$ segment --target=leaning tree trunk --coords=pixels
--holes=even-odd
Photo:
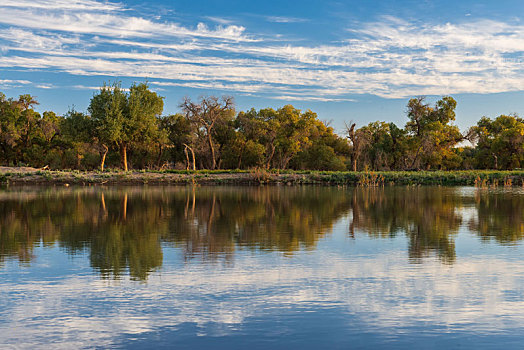
[[[211,170],[214,170],[216,167],[215,150],[213,145],[211,133],[208,130],[208,143],[210,148],[212,161]]]
[[[276,148],[272,143],[271,147],[271,151],[270,155],[267,160],[266,163],[266,170],[269,170],[271,166],[271,163],[273,159],[275,152]]]
[[[187,147],[184,148],[184,152],[186,159],[186,170],[189,170],[190,164],[187,148]]]
[[[184,149],[186,156],[187,162],[187,170],[189,170],[189,158],[187,153],[187,149],[189,149],[192,155],[192,167],[195,172],[196,169],[195,156],[193,148],[189,147],[188,145],[184,143],[185,149]]]
[[[104,169],[104,168],[106,156],[108,152],[108,147],[104,144],[102,144],[102,146],[104,149],[104,151],[99,153],[101,153],[101,161],[100,168],[103,173]]]

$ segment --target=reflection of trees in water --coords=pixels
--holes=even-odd
[[[352,195],[352,212],[353,216],[350,226],[350,234],[354,234],[355,229],[362,230],[374,237],[394,237],[400,233],[405,233],[409,240],[409,257],[417,262],[434,250],[444,262],[451,263],[455,260],[455,249],[454,238],[462,221],[459,211],[464,199],[452,188],[417,187],[412,188],[400,187],[386,187],[384,188],[357,188]]]
[[[33,254],[33,249],[36,244],[52,245],[58,242],[59,246],[71,254],[89,250],[91,265],[105,277],[112,275],[118,276],[129,267],[131,277],[138,279],[145,278],[148,272],[162,265],[162,252],[159,242],[162,225],[157,219],[159,206],[147,205],[147,201],[139,198],[130,205],[127,195],[116,191],[100,192],[84,190],[71,192],[63,191],[57,193],[50,191],[34,197],[32,193],[21,193],[16,197],[0,200],[0,233],[0,258],[19,256],[20,261],[29,262]],[[168,226],[164,223],[164,230]]]
[[[221,255],[230,255],[237,246],[241,246],[266,250],[276,250],[289,253],[302,249],[312,249],[321,235],[331,230],[333,223],[349,210],[349,205],[345,193],[332,188],[245,187],[247,188],[201,188],[194,191],[186,192],[182,204],[177,196],[171,197],[174,220],[170,220],[170,235],[167,239],[185,247],[186,258],[197,254],[213,259]]]
[[[479,189],[475,196],[476,215],[469,220],[468,226],[471,231],[477,232],[480,237],[484,240],[494,239],[501,244],[513,244],[523,239],[524,235],[524,202],[522,192],[516,193],[512,190],[508,191],[504,190],[489,191],[484,189]]]
[[[335,221],[350,212],[350,234],[354,236],[355,231],[363,231],[370,236],[386,238],[406,233],[409,243],[409,257],[416,262],[434,252],[446,263],[452,263],[455,259],[454,237],[463,221],[461,211],[465,206],[475,208],[476,214],[468,222],[468,228],[486,239],[493,238],[502,243],[513,242],[522,239],[524,230],[522,216],[524,208],[524,197],[514,192],[478,191],[466,196],[455,188],[401,187],[341,189],[321,187],[222,187],[130,188],[94,188],[39,191],[11,191],[0,193],[0,264],[8,257],[27,263],[33,259],[35,245],[57,245],[70,254],[87,253],[93,268],[100,272],[103,277],[117,277],[128,270],[133,279],[145,280],[149,273],[162,265],[162,243],[177,246],[187,260],[196,257],[209,261],[221,259],[231,262],[236,249],[255,249],[280,251],[288,255],[300,249],[313,249],[324,234],[331,231]]]
[[[71,255],[88,251],[91,265],[105,277],[119,276],[128,268],[132,278],[145,279],[149,272],[161,266],[162,262],[161,242],[169,242],[182,248],[185,257],[190,258],[197,255],[207,260],[222,258],[231,259],[238,245],[256,249],[278,250],[288,253],[301,249],[312,249],[322,234],[330,231],[334,221],[349,210],[349,204],[344,192],[329,188],[293,188],[267,187],[245,188],[186,188],[156,188],[90,189],[70,191],[49,191],[37,195],[33,192],[8,193],[0,198],[0,259],[7,257],[16,257],[23,262],[31,261],[34,244],[58,244]]]

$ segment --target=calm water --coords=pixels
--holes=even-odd
[[[295,348],[501,348],[521,348],[524,340],[524,190],[518,189],[432,188],[391,187],[376,189],[309,187],[222,187],[58,188],[17,188],[0,191],[0,348],[15,348],[143,348],[284,349]]]

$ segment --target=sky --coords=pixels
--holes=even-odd
[[[359,126],[378,120],[406,124],[406,103],[411,97],[424,95],[431,104],[444,95],[452,95],[458,102],[456,124],[464,131],[481,117],[515,113],[524,117],[524,0],[354,1],[307,0],[297,1],[134,0],[122,1],[76,0],[0,0],[0,91],[10,98],[29,92],[40,102],[37,111],[52,110],[62,115],[71,108],[85,112],[93,94],[105,82],[120,81],[125,88],[136,82],[148,82],[152,90],[164,97],[164,115],[176,113],[184,96],[196,99],[205,95],[229,95],[235,98],[237,110],[276,108],[289,104],[303,110],[310,109],[341,133],[345,121],[355,121]]]

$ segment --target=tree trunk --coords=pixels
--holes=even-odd
[[[160,168],[161,166],[161,164],[164,148],[162,145],[159,145],[159,154],[157,160],[157,168]]]
[[[211,153],[212,162],[211,169],[212,170],[214,170],[216,167],[215,150],[213,145],[211,133],[208,130],[208,141]]]
[[[239,158],[238,164],[237,165],[237,169],[240,169],[242,161],[242,153],[240,153]]]
[[[191,152],[192,156],[193,170],[194,171],[196,170],[195,155],[195,154],[192,148],[189,148]]]
[[[269,170],[271,165],[272,160],[274,156],[276,148],[272,143],[271,146],[271,153],[267,161],[266,166],[266,170]]]
[[[123,169],[127,172],[128,171],[127,156],[127,146],[126,144],[122,144],[120,148],[121,156],[121,160]]]
[[[187,149],[187,145],[184,149],[184,153],[186,157],[186,170],[189,170],[189,166],[190,162],[189,161],[189,157]]]
[[[100,169],[103,173],[104,169],[104,168],[106,156],[108,152],[108,148],[104,143],[102,146],[104,149],[104,151],[99,153],[101,153],[101,160]]]
[[[281,169],[287,169],[290,161],[293,158],[294,154],[289,154],[291,155],[284,156],[282,159],[281,165]]]
[[[356,172],[357,170],[357,158],[356,154],[353,154],[352,157],[352,168],[353,172]]]
[[[192,166],[194,171],[196,170],[195,155],[193,149],[186,144],[182,144],[185,146],[186,157],[188,158],[187,155],[187,149],[189,149],[192,155],[192,162],[193,166]],[[189,158],[188,160],[187,158],[188,164],[188,169],[189,167]]]
[[[414,169],[413,168],[415,164],[418,159],[420,152],[422,148],[422,145],[420,145],[417,150],[414,158],[411,164],[410,169]]]

